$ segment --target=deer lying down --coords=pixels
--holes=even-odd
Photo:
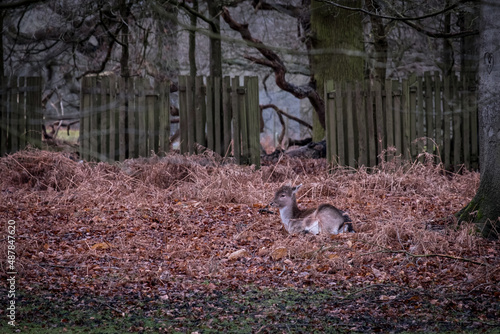
[[[316,234],[325,233],[332,234],[336,234],[344,232],[354,232],[352,225],[351,220],[345,212],[336,208],[329,204],[322,204],[317,207],[304,210],[299,209],[296,202],[295,194],[302,185],[293,187],[289,186],[283,186],[276,191],[274,199],[270,206],[278,206],[282,222],[286,230],[291,234],[300,233],[302,232]]]

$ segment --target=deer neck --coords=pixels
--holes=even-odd
[[[281,219],[287,230],[289,230],[290,226],[290,222],[291,220],[299,218],[302,212],[298,207],[295,201],[290,205],[279,209]]]

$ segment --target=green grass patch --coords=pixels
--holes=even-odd
[[[22,333],[53,333],[58,332],[81,333],[117,333],[130,332],[153,333],[256,333],[342,333],[387,332],[391,331],[406,332],[424,331],[428,333],[500,333],[495,327],[479,326],[473,314],[455,314],[452,318],[437,320],[436,315],[443,312],[425,303],[416,306],[421,308],[417,316],[405,315],[389,317],[370,312],[381,305],[373,305],[371,309],[367,307],[365,298],[369,299],[370,295],[356,295],[356,291],[341,293],[324,289],[261,289],[254,287],[233,290],[197,292],[183,292],[173,293],[166,299],[144,297],[137,294],[121,295],[106,298],[87,294],[60,294],[42,293],[34,295],[22,292],[17,296],[16,325],[15,330]],[[417,305],[392,305],[397,313]]]

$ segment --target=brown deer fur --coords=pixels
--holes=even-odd
[[[281,219],[285,228],[289,233],[293,234],[302,232],[316,234],[324,233],[331,234],[337,234],[343,232],[354,232],[352,225],[351,220],[345,212],[336,208],[329,204],[322,204],[315,208],[311,208],[303,210],[298,208],[295,195],[298,190],[302,185],[293,187],[289,186],[283,186],[276,191],[274,199],[271,205],[279,208]]]

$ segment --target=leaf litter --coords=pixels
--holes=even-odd
[[[156,300],[165,307],[160,318],[170,319],[174,329],[185,330],[185,324],[194,313],[181,311],[187,304],[191,310],[199,304],[196,316],[206,330],[218,327],[209,317],[215,312],[221,322],[242,319],[224,312],[229,305],[215,306],[218,300],[230,298],[256,320],[249,331],[291,331],[302,328],[321,328],[325,324],[311,319],[327,317],[330,325],[353,331],[406,330],[433,325],[439,328],[495,328],[500,314],[499,261],[500,243],[476,236],[471,225],[457,226],[454,216],[474,195],[479,183],[479,173],[464,170],[454,175],[431,163],[391,161],[370,169],[329,168],[325,161],[284,158],[277,163],[264,164],[261,169],[239,166],[205,155],[188,157],[176,154],[111,164],[73,161],[61,153],[27,149],[0,159],[0,215],[3,222],[14,219],[17,226],[17,268],[19,272],[18,290],[60,299],[92,295],[110,301],[120,297],[126,299],[120,303],[98,302],[120,316],[134,313],[136,299]],[[285,183],[303,183],[298,196],[299,206],[313,206],[325,201],[349,212],[357,233],[332,236],[288,235],[282,227],[278,215],[260,213],[272,199],[275,190]],[[275,304],[265,302],[277,294],[283,298]],[[6,254],[6,239],[1,239],[2,254]],[[280,327],[283,321],[291,322],[288,327]],[[256,299],[247,299],[253,292]]]

